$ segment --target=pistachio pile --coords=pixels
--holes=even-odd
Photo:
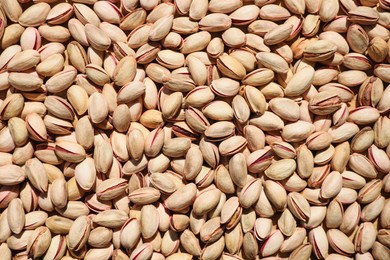
[[[20,259],[66,260],[77,259],[108,260],[267,259],[390,260],[390,0],[74,0],[1,0],[0,20],[0,260]]]

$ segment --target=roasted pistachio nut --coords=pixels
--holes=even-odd
[[[390,125],[390,0],[253,0],[163,0],[76,0],[71,3],[53,0],[1,0],[0,16],[0,259],[252,259],[389,259]]]

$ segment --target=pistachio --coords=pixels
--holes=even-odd
[[[303,0],[225,0],[177,0],[173,1],[143,0],[102,1],[78,0],[72,3],[54,1],[2,0],[0,16],[0,144],[0,253],[4,259],[40,258],[45,259],[203,259],[310,259],[389,259],[389,229],[390,153],[390,91],[389,42],[390,0],[329,0],[325,1]]]

